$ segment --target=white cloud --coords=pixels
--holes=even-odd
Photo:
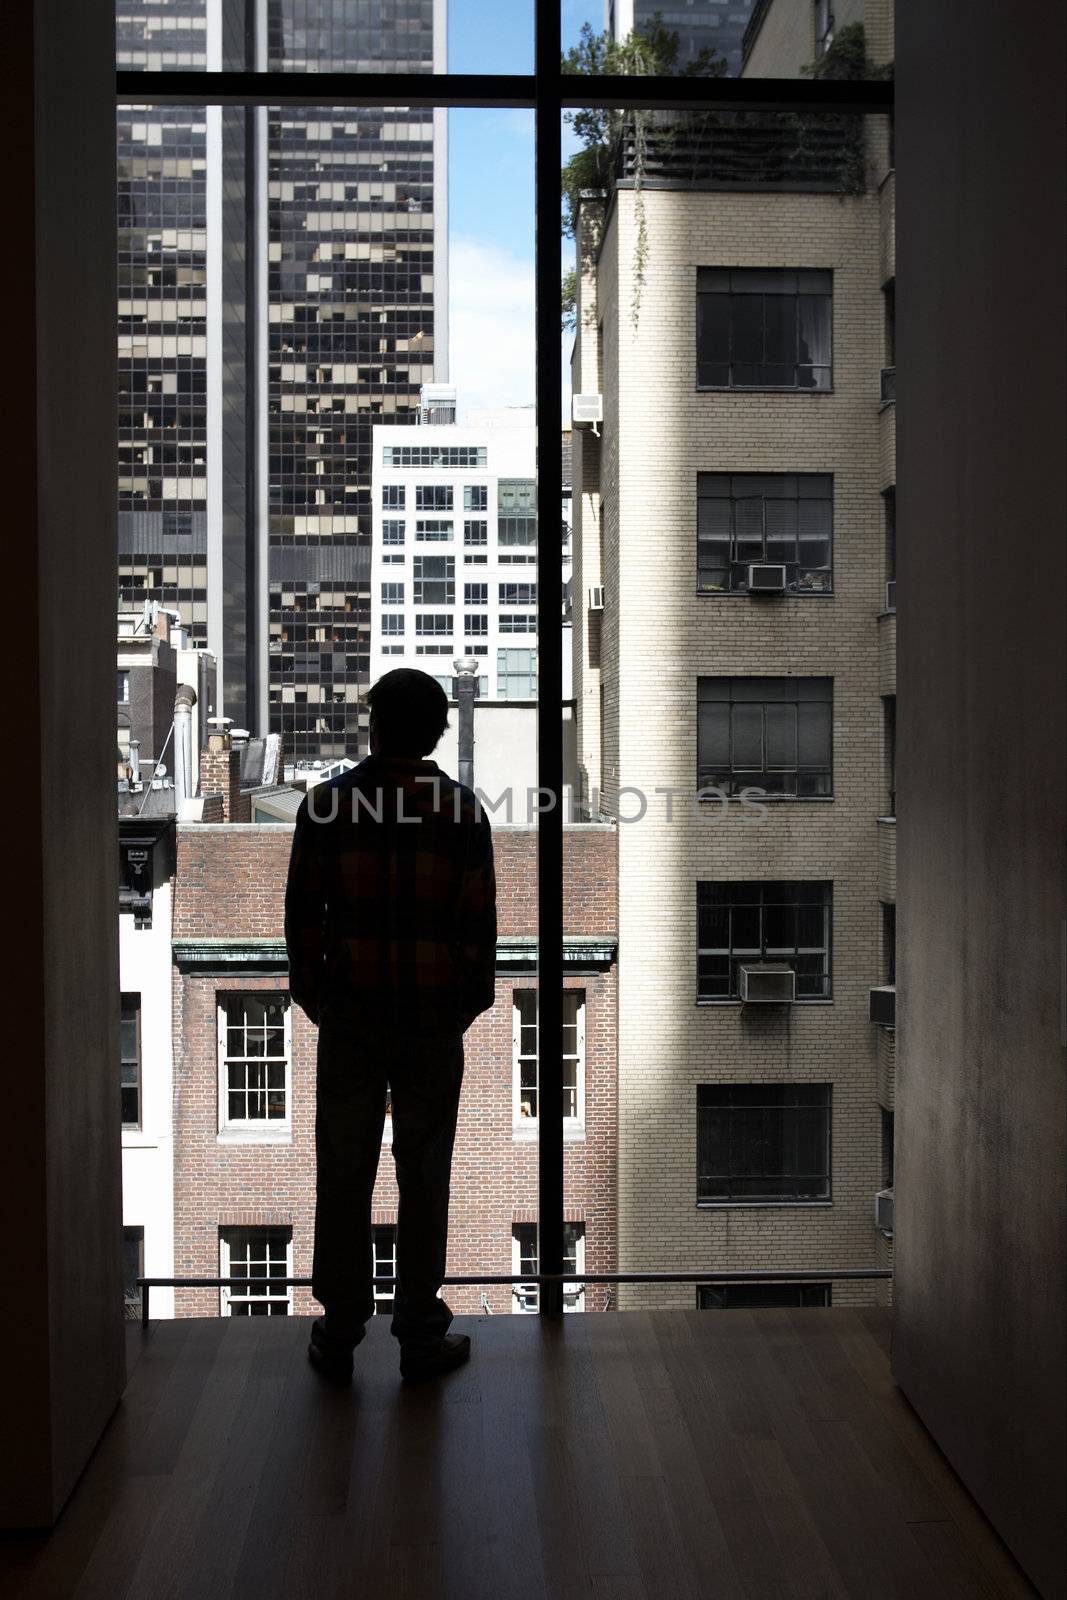
[[[450,381],[457,387],[459,418],[471,411],[528,405],[534,401],[535,285],[533,262],[517,257],[503,247],[467,237],[450,240]]]

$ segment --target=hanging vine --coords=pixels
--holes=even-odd
[[[649,242],[644,190],[648,158],[648,136],[654,113],[644,108],[632,111],[592,108],[565,113],[565,119],[583,144],[562,169],[562,229],[564,237],[576,237],[582,192],[607,192],[613,185],[624,158],[632,174],[635,230],[631,316],[636,330],[648,268]],[[643,33],[632,32],[622,41],[614,41],[608,33],[597,34],[587,22],[581,30],[580,43],[562,56],[561,67],[564,74],[590,76],[667,76],[675,73],[679,46],[678,35],[664,28],[657,18]],[[706,48],[682,71],[685,76],[719,77],[727,72],[726,62]],[[658,129],[661,139],[669,137],[668,128]]]

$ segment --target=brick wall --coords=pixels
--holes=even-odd
[[[217,1013],[220,995],[228,992],[285,991],[285,976],[181,973],[175,969],[175,1271],[179,1276],[218,1273],[218,1228],[229,1225],[277,1225],[293,1228],[295,1274],[310,1275],[314,1216],[314,1071],[316,1031],[299,1010],[292,1012],[292,1144],[233,1144],[218,1133]],[[534,985],[532,973],[499,976],[495,1002],[466,1035],[466,1069],[453,1169],[449,1271],[511,1273],[511,1224],[537,1218],[536,1144],[512,1125],[512,990]],[[191,826],[178,829],[174,930],[175,939],[276,937],[281,935],[284,887],[292,830],[284,826]],[[565,1154],[565,1194],[568,1219],[585,1221],[587,1269],[609,1271],[616,1261],[616,986],[613,968],[568,976],[567,986],[584,990],[586,1001],[586,1110],[584,1138],[568,1138]],[[568,932],[615,935],[615,834],[607,828],[568,829],[565,842],[565,877]],[[528,829],[494,829],[502,931],[514,935],[535,933],[536,838]],[[391,1158],[385,1145],[374,1195],[374,1222],[395,1222],[397,1198]],[[217,1290],[178,1290],[177,1315],[215,1315],[218,1308]],[[478,1311],[481,1293],[474,1287],[451,1290],[448,1301],[458,1311]],[[486,1290],[494,1312],[510,1311],[511,1291],[497,1286]],[[308,1291],[296,1291],[296,1313],[312,1314],[317,1308]],[[605,1291],[596,1289],[586,1299],[590,1310],[602,1306]]]

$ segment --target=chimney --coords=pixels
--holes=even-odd
[[[212,730],[209,735],[207,750],[200,755],[200,791],[202,796],[217,795],[221,797],[222,820],[226,822],[248,822],[250,818],[250,800],[242,794],[240,784],[240,750],[234,747],[230,731],[231,719],[224,717],[209,718]]]
[[[130,779],[132,784],[140,785],[140,760],[139,749],[140,741],[132,737],[129,742],[129,757]]]
[[[193,794],[191,714],[197,698],[194,689],[184,684],[178,687],[174,709],[175,779],[176,811],[180,818],[183,804]]]
[[[458,777],[460,784],[470,789],[474,789],[474,700],[477,686],[478,660],[472,657],[454,659],[458,713]]]

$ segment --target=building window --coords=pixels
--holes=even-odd
[[[381,583],[381,604],[386,605],[402,605],[404,601],[404,582],[389,581]]]
[[[423,468],[434,467],[457,468],[482,467],[486,465],[487,446],[449,446],[433,445],[429,446],[383,446],[382,465],[395,468]]]
[[[780,1308],[829,1307],[832,1303],[832,1292],[830,1283],[749,1283],[697,1285],[697,1310],[761,1309]]]
[[[386,656],[404,655],[404,650],[402,645],[383,645],[381,648],[381,655]]]
[[[396,1276],[396,1224],[376,1224],[371,1227],[374,1276],[381,1275]],[[394,1285],[375,1284],[373,1289],[375,1313],[379,1315],[391,1314],[394,1302]]]
[[[755,786],[768,795],[806,798],[832,795],[832,678],[698,678],[697,788],[714,788],[731,795]]]
[[[831,1085],[825,1084],[717,1084],[697,1086],[697,1200],[699,1204],[794,1204],[830,1200]]]
[[[697,274],[697,382],[700,389],[753,389],[830,390],[831,383],[832,272],[817,270],[699,268]]]
[[[416,613],[416,635],[424,637],[430,637],[451,636],[453,632],[453,617],[451,613],[424,613]]]
[[[882,935],[883,981],[888,985],[896,985],[896,903],[886,903],[881,904],[882,916]]]
[[[126,1320],[139,1320],[142,1313],[142,1291],[138,1286],[137,1280],[144,1275],[144,1226],[123,1226],[123,1289]]]
[[[881,1159],[882,1189],[894,1187],[895,1165],[895,1117],[894,1112],[881,1107]]]
[[[454,535],[454,525],[452,521],[439,519],[419,519],[416,523],[416,539],[425,542],[451,542]]]
[[[413,561],[413,600],[416,605],[453,605],[455,598],[455,585],[454,580],[455,558],[450,556],[438,557],[416,556]]]
[[[530,613],[502,613],[499,618],[499,633],[504,634],[536,634],[536,614]]]
[[[513,994],[513,1122],[517,1127],[536,1120],[539,1114],[539,1101],[537,1067],[537,994],[535,989],[514,989]],[[585,991],[566,989],[563,995],[563,1113],[565,1121],[577,1126],[585,1122]]]
[[[381,505],[383,510],[405,510],[405,484],[383,484]]]
[[[415,507],[416,511],[452,511],[454,502],[454,491],[452,485],[418,485],[416,489]]]
[[[485,511],[488,507],[488,486],[484,485],[469,485],[464,487],[464,511]]]
[[[520,700],[537,699],[537,652],[532,649],[499,649],[497,674],[498,696],[503,699]]]
[[[399,553],[384,553],[381,558],[383,565],[387,564],[401,566],[405,564],[405,555],[401,552]]]
[[[497,557],[499,565],[532,565],[536,560],[536,552],[530,550],[529,552],[515,553],[510,554],[499,552]]]
[[[271,992],[240,994],[224,993],[219,1000],[219,1130],[286,1132],[290,1119],[291,1079],[290,1011],[288,995]]]
[[[225,1227],[219,1229],[220,1277],[240,1279],[239,1283],[221,1289],[220,1313],[225,1316],[291,1315],[292,1289],[276,1280],[292,1276],[292,1229],[287,1227]]]
[[[887,591],[886,602],[886,609],[895,609],[896,554],[895,501],[895,487],[889,487],[883,493],[885,540],[885,572],[887,584],[891,583],[895,586],[893,591]]]
[[[117,702],[122,703],[130,703],[130,670],[117,670]]]
[[[510,606],[518,605],[527,606],[535,606],[537,599],[537,583],[499,583],[498,590],[499,604]]]
[[[697,534],[697,586],[700,593],[748,593],[750,564],[784,564],[787,591],[799,594],[832,593],[833,477],[829,474],[755,474],[699,473],[698,477]]]
[[[519,1223],[512,1226],[512,1272],[537,1275],[538,1269],[537,1223]],[[564,1223],[563,1270],[577,1273],[585,1271],[585,1223]],[[539,1286],[535,1283],[519,1283],[512,1287],[512,1309],[514,1313],[527,1314],[537,1313],[539,1306]],[[564,1285],[564,1312],[584,1312],[584,1285]]]
[[[404,521],[388,520],[381,523],[382,544],[388,546],[404,545],[405,539],[405,525]]]
[[[417,656],[448,656],[453,654],[453,645],[449,643],[435,645],[418,645],[415,652]],[[453,687],[453,680],[451,676],[441,676],[437,679],[450,698],[454,698]]]
[[[142,1112],[141,1093],[141,1020],[140,1016],[141,994],[125,993],[121,995],[120,1024],[120,1071],[122,1127],[126,1129],[140,1129]]]
[[[469,547],[486,546],[488,541],[488,521],[475,519],[464,521],[464,544]]]
[[[464,603],[468,605],[483,606],[488,604],[488,583],[466,583],[464,587]]]
[[[488,615],[484,613],[469,613],[465,616],[464,631],[466,636],[471,638],[488,637]]]
[[[487,554],[468,553],[464,554],[464,561],[469,564],[487,565]]]
[[[739,999],[739,969],[744,964],[768,962],[789,964],[795,972],[797,1000],[825,1000],[831,997],[831,958],[832,884],[825,882],[758,881],[754,882],[699,882],[697,888],[698,942],[698,1001],[733,1001]]]
[[[885,782],[887,793],[887,809],[885,815],[891,818],[896,818],[896,695],[883,696]]]
[[[403,613],[383,614],[381,618],[381,631],[384,637],[403,637],[405,630],[405,619]]]

